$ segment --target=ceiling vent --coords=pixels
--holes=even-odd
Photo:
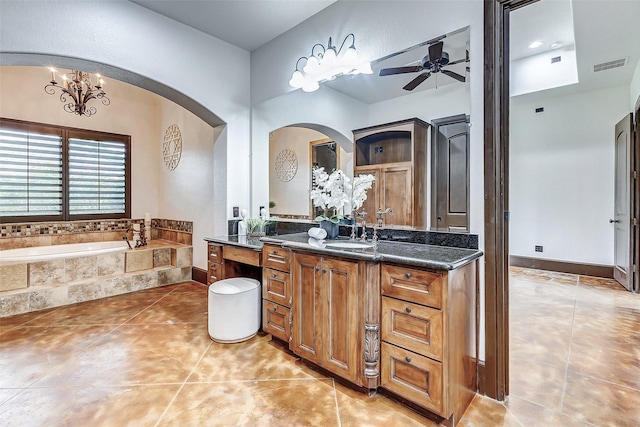
[[[601,63],[599,64],[594,65],[594,72],[597,72],[620,67],[626,65],[627,58],[621,58],[623,59],[619,59]]]

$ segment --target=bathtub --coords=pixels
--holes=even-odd
[[[98,255],[116,252],[124,251],[128,249],[126,241],[108,241],[106,242],[98,242],[56,245],[5,250],[0,251],[0,265],[19,263],[37,262],[62,258],[69,258]]]

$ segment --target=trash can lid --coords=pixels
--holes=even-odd
[[[237,294],[242,293],[253,290],[259,287],[261,285],[257,280],[249,278],[230,278],[215,282],[209,287],[209,291],[216,294]]]

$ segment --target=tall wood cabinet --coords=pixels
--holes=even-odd
[[[384,216],[384,225],[422,228],[426,228],[428,211],[427,200],[427,132],[429,124],[417,118],[407,120],[354,130],[355,156],[354,176],[362,174],[372,174],[376,179],[363,206],[371,222],[379,209],[392,208],[393,214]]]

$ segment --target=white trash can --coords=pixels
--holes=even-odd
[[[208,299],[208,332],[211,339],[220,343],[235,343],[247,340],[255,336],[260,327],[261,317],[261,296],[260,281],[249,278],[230,278],[213,283],[209,286]]]

